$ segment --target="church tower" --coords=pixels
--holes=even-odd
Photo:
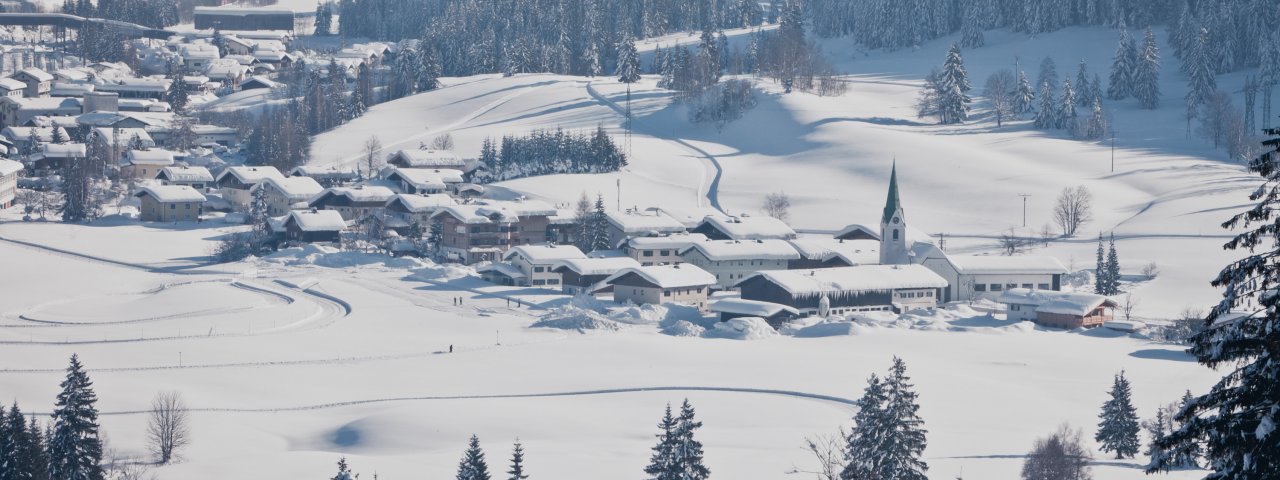
[[[892,170],[886,202],[881,220],[880,263],[885,265],[910,263],[906,238],[906,225],[904,213],[900,200],[896,174],[896,161]]]

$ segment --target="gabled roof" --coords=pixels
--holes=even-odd
[[[796,249],[803,258],[811,260],[828,261],[836,258],[840,258],[850,265],[875,264],[879,263],[879,252],[880,242],[876,240],[840,240],[830,237],[802,237],[788,241],[792,247]]]
[[[331,196],[345,198],[352,202],[375,202],[384,204],[397,194],[387,187],[371,185],[363,185],[352,187],[333,187],[326,189],[318,195],[313,198],[310,203],[314,206],[325,198]]]
[[[334,210],[301,211],[295,210],[290,212],[289,217],[284,221],[286,226],[292,224],[297,225],[299,229],[305,232],[332,231],[340,231],[346,229],[346,224],[340,213]]]
[[[252,188],[270,188],[279,192],[285,196],[289,203],[293,203],[306,201],[325,190],[317,181],[312,178],[303,176],[296,176],[294,177],[283,177],[279,178],[271,177],[267,178]]]
[[[164,149],[149,149],[147,150],[128,150],[124,156],[125,163],[131,165],[164,165],[166,166],[174,164],[174,157],[172,152]]]
[[[503,256],[504,260],[509,260],[514,257],[520,256],[532,263],[550,263],[558,260],[575,259],[583,259],[587,257],[581,250],[574,246],[570,245],[523,245],[514,247]]]
[[[206,197],[189,186],[161,185],[157,185],[141,187],[140,191],[133,196],[139,197],[150,195],[158,201],[162,203],[183,203],[194,202],[201,203],[206,201]]]
[[[710,240],[691,244],[679,252],[683,256],[695,250],[711,261],[748,260],[794,260],[800,258],[800,254],[786,240],[770,239],[763,240]]]
[[[626,244],[629,248],[636,249],[660,249],[664,248],[683,249],[694,243],[709,241],[705,235],[697,233],[679,233],[675,234],[655,236],[633,237],[627,240]]]
[[[698,267],[688,264],[683,265],[645,266],[628,268],[618,271],[603,281],[608,284],[613,284],[617,281],[629,275],[635,275],[649,283],[664,289],[694,287],[701,287],[715,285],[717,281],[714,275]]]
[[[727,298],[712,303],[707,307],[710,311],[714,312],[753,316],[765,318],[770,317],[785,312],[794,315],[799,315],[799,311],[792,307],[775,303],[735,298]]]
[[[526,278],[526,275],[519,269],[509,264],[501,262],[495,262],[480,267],[476,269],[477,273],[481,273],[496,272],[504,276],[514,279],[521,279]]]
[[[462,183],[463,179],[463,172],[455,169],[413,168],[402,168],[394,165],[386,170],[386,178],[402,180],[419,189],[446,189],[447,184]]]
[[[833,237],[838,239],[853,240],[860,240],[865,239],[880,240],[878,229],[860,224],[850,224],[834,234]]]
[[[640,263],[630,257],[591,258],[569,259],[561,260],[554,262],[553,270],[559,271],[562,269],[572,271],[580,275],[611,275],[623,269],[640,267]]]
[[[306,176],[316,178],[349,179],[354,179],[359,177],[359,173],[355,170],[350,168],[342,168],[335,166],[323,166],[301,165],[292,169],[289,174],[293,176]]]
[[[765,239],[783,239],[794,238],[797,233],[780,220],[765,216],[742,216],[725,218],[710,216],[704,219],[696,230],[702,230],[708,228],[716,230],[723,233],[732,239],[744,240]]]
[[[1001,256],[992,255],[982,256],[951,256],[947,257],[961,274],[992,274],[1001,275],[1024,274],[1065,274],[1069,271],[1058,259],[1049,256],[1029,255]]]
[[[737,286],[758,279],[773,283],[789,293],[794,297],[813,297],[825,295],[860,294],[860,293],[922,288],[946,288],[948,284],[946,280],[922,265],[860,265],[856,266],[814,269],[810,270],[778,270],[757,272],[739,281]]]
[[[709,207],[685,207],[681,208],[661,207],[656,210],[683,224],[687,228],[694,228],[701,224],[706,217],[711,216],[722,218],[727,218],[727,215],[720,211]]]
[[[41,69],[33,67],[29,67],[21,70],[17,73],[25,74],[40,82],[50,82],[54,80],[54,76]]]
[[[428,194],[424,195],[404,194],[398,194],[388,201],[388,207],[392,204],[399,204],[407,211],[411,213],[419,213],[431,211],[450,206],[457,205],[456,201],[452,197],[447,194]]]
[[[1113,308],[1119,306],[1116,302],[1105,296],[1081,292],[1064,292],[1016,288],[1005,290],[998,299],[999,303],[1036,306],[1036,313],[1048,313],[1083,316],[1102,306]]]
[[[23,164],[16,161],[5,159],[0,159],[0,177],[7,176],[22,170],[23,168]]]
[[[0,78],[0,88],[11,91],[16,90],[20,90],[26,88],[26,84],[20,81],[10,78]]]
[[[617,211],[607,211],[606,215],[610,224],[625,234],[642,234],[652,232],[665,233],[683,232],[686,228],[684,224],[662,213],[655,211],[638,212],[634,211],[621,212]]]
[[[268,166],[233,166],[225,168],[217,177],[218,182],[229,175],[234,177],[242,183],[251,185],[259,183],[268,178],[284,178],[282,174],[274,167]]]
[[[401,160],[407,167],[414,168],[438,168],[461,167],[465,167],[465,161],[455,153],[449,150],[422,149],[405,149],[395,152],[388,160],[389,164],[392,160]]]
[[[213,182],[213,177],[209,170],[203,167],[189,166],[170,166],[162,168],[157,174],[157,178],[162,175],[171,182]]]

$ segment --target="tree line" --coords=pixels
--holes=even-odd
[[[628,164],[627,156],[600,125],[592,132],[567,132],[562,129],[548,130],[538,129],[524,135],[505,135],[495,144],[491,137],[484,140],[479,157],[481,169],[473,174],[472,180],[478,183],[487,183],[541,175],[568,173],[603,173],[617,171]]]

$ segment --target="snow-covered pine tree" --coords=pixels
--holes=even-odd
[[[695,437],[696,430],[702,427],[702,423],[695,418],[695,410],[686,398],[681,406],[677,421],[677,425],[673,435],[674,441],[674,452],[677,478],[681,480],[705,480],[709,478],[710,470],[703,464],[703,450],[702,445]]]
[[[1025,72],[1019,70],[1018,75],[1018,83],[1014,97],[1014,111],[1019,114],[1024,114],[1032,110],[1035,96],[1034,90],[1028,81]]]
[[[3,404],[0,404],[0,480],[7,480],[13,477],[13,472],[16,472],[16,461],[14,460],[20,447],[18,442],[24,441],[25,437],[19,436],[8,422],[8,413]],[[15,401],[13,409],[17,410],[17,405]]]
[[[1115,376],[1109,399],[1103,406],[1099,416],[1101,420],[1095,439],[1102,444],[1101,450],[1105,452],[1115,452],[1117,459],[1133,457],[1139,450],[1140,445],[1138,435],[1140,428],[1136,410],[1132,404],[1130,384],[1122,371]]]
[[[1207,29],[1202,28],[1184,58],[1184,71],[1189,77],[1189,90],[1185,97],[1188,115],[1188,120],[1198,114],[1199,108],[1205,104],[1217,89],[1209,46],[1209,33]]]
[[[73,354],[52,415],[53,428],[48,447],[50,478],[57,480],[103,480],[104,474],[101,464],[102,454],[102,445],[99,439],[96,404],[97,398],[89,378],[77,356]]]
[[[28,466],[31,473],[30,480],[46,480],[50,478],[48,471],[50,463],[50,459],[48,453],[48,446],[45,441],[46,437],[45,431],[41,429],[34,416],[28,421],[27,431],[29,435],[29,440],[28,444],[30,445],[29,455],[23,463]]]
[[[97,217],[97,207],[94,203],[94,173],[88,161],[67,162],[61,169],[63,202],[59,209],[63,222],[81,222],[91,220]]]
[[[1043,85],[1048,82],[1050,89],[1056,90],[1059,83],[1059,78],[1055,62],[1052,57],[1045,57],[1041,63],[1036,85]]]
[[[517,439],[513,447],[510,469],[508,471],[508,480],[525,480],[529,478],[524,469],[524,453],[522,445],[518,439]]]
[[[961,20],[961,38],[960,45],[966,48],[977,48],[985,45],[985,41],[982,24],[983,20],[979,11],[980,6],[975,2],[966,2],[959,7],[964,11]]]
[[[1100,104],[1104,96],[1104,89],[1099,75],[1095,72],[1090,88],[1090,95],[1092,100],[1097,100]]]
[[[879,478],[890,478],[900,480],[927,480],[928,465],[920,458],[926,446],[926,432],[923,421],[918,414],[918,396],[906,373],[905,362],[898,357],[894,357],[892,366],[884,384],[886,397],[884,413],[888,428],[882,433],[886,434],[881,453],[884,459]]]
[[[1276,431],[1276,416],[1280,409],[1280,355],[1276,355],[1276,346],[1280,344],[1280,295],[1273,294],[1280,286],[1280,267],[1275,260],[1280,253],[1279,226],[1274,220],[1280,193],[1280,129],[1268,129],[1266,133],[1270,138],[1263,142],[1265,151],[1250,163],[1250,168],[1265,180],[1264,185],[1250,193],[1251,207],[1222,224],[1227,229],[1246,229],[1226,243],[1225,249],[1250,251],[1247,257],[1229,264],[1211,283],[1225,289],[1223,300],[1213,309],[1206,320],[1207,328],[1192,337],[1189,352],[1209,368],[1226,367],[1231,370],[1205,394],[1188,400],[1175,417],[1182,425],[1158,444],[1165,451],[1203,441],[1205,462],[1213,471],[1206,480],[1261,480],[1273,478],[1280,469],[1280,432]],[[1174,457],[1168,455],[1155,458],[1147,468],[1148,472],[1166,471],[1174,467]]]
[[[1166,437],[1170,431],[1173,420],[1166,413],[1167,407],[1162,407],[1156,409],[1156,415],[1152,420],[1144,421],[1142,425],[1149,438],[1149,444],[1144,452],[1150,459],[1160,454],[1160,450],[1157,443],[1159,439]]]
[[[1187,468],[1199,468],[1199,460],[1204,454],[1200,441],[1178,443],[1172,449],[1163,451],[1172,466]],[[1186,422],[1178,419],[1177,413],[1186,408],[1194,399],[1189,389],[1180,400],[1177,407],[1173,409],[1168,419],[1172,426],[1167,433],[1171,433],[1183,427]],[[1159,448],[1159,439],[1157,439],[1152,447]],[[1155,454],[1151,457],[1154,463]]]
[[[1117,252],[1115,246],[1115,238],[1113,232],[1110,237],[1106,266],[1106,282],[1105,286],[1107,295],[1118,295],[1120,292],[1120,265]]]
[[[1039,103],[1033,123],[1036,128],[1043,129],[1050,129],[1055,128],[1058,122],[1059,115],[1057,111],[1057,101],[1054,94],[1052,86],[1047,83],[1041,84],[1039,95]]]
[[[590,224],[589,240],[587,253],[599,250],[607,250],[612,248],[609,241],[609,223],[602,194],[598,194],[595,202]]]
[[[952,44],[949,50],[944,64],[937,81],[938,116],[941,123],[946,124],[960,123],[967,119],[969,104],[971,100],[967,94],[971,88],[964,65],[963,58],[958,45]]]
[[[658,425],[659,433],[655,436],[659,439],[657,443],[652,449],[652,453],[649,465],[645,467],[644,472],[648,475],[647,480],[681,480],[675,471],[676,459],[676,442],[675,433],[678,427],[678,420],[673,416],[671,407],[668,402],[663,417]]]
[[[326,36],[332,34],[332,5],[329,3],[318,3],[316,8],[315,17],[315,35],[320,36]]]
[[[1063,83],[1063,93],[1058,110],[1058,118],[1057,123],[1058,128],[1067,130],[1073,134],[1077,134],[1078,124],[1078,116],[1076,108],[1076,93],[1073,87],[1070,79],[1065,79]]]
[[[1113,58],[1107,95],[1109,99],[1118,100],[1125,99],[1133,94],[1133,78],[1137,67],[1138,55],[1137,48],[1126,27],[1122,22],[1118,29],[1120,34],[1117,50]]]
[[[354,480],[352,472],[349,468],[345,457],[341,457],[337,463],[337,472],[335,476],[329,480]]]
[[[1143,44],[1131,83],[1133,96],[1138,99],[1140,105],[1148,110],[1158,108],[1160,99],[1159,76],[1160,61],[1159,50],[1152,29],[1148,26],[1145,31]]]
[[[1097,245],[1096,258],[1096,262],[1094,272],[1095,276],[1094,283],[1094,293],[1101,295],[1107,295],[1107,283],[1106,279],[1107,273],[1107,263],[1106,265],[1103,237],[1101,232],[1099,232]]]
[[[840,475],[841,480],[858,480],[877,477],[882,462],[882,456],[878,454],[884,449],[885,436],[881,433],[886,430],[885,404],[887,400],[883,383],[877,375],[872,374],[869,378],[863,394],[856,403],[858,409],[853,418],[854,425],[846,440],[845,453],[848,460]]]
[[[469,441],[468,447],[459,463],[458,471],[456,476],[456,480],[490,480],[490,477],[484,455],[476,435],[472,435]]]
[[[168,100],[173,110],[179,112],[183,111],[186,107],[189,101],[189,94],[188,87],[183,79],[183,76],[179,74],[174,76],[171,80],[170,87],[168,91]]]
[[[24,417],[16,401],[7,413],[3,413],[4,408],[0,405],[0,465],[0,479],[9,480],[37,480],[43,478],[35,476],[44,470],[44,466],[34,463],[40,460],[40,455],[36,450],[41,447],[38,441],[38,432],[29,431]]]
[[[1076,88],[1076,106],[1088,108],[1092,106],[1093,102],[1093,94],[1086,62],[1083,58],[1079,64],[1075,83],[1073,84]]]
[[[1085,139],[1098,139],[1103,138],[1106,134],[1107,128],[1107,121],[1105,112],[1102,106],[1100,98],[1094,98],[1089,118],[1084,123],[1080,136]]]

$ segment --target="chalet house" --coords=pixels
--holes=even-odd
[[[612,286],[615,301],[621,303],[650,304],[663,304],[670,303],[688,305],[703,309],[707,308],[707,296],[711,286],[715,285],[716,281],[713,275],[696,267],[687,265],[668,265],[664,266],[633,267],[621,270],[604,280],[605,284]]]
[[[184,67],[190,72],[202,72],[214,61],[221,57],[219,50],[216,46],[208,43],[192,43],[180,46],[178,52],[183,59]]]
[[[341,233],[346,227],[346,223],[338,212],[331,210],[295,210],[290,212],[283,222],[283,227],[286,239],[293,242],[314,243],[325,242],[339,244]]]
[[[452,191],[451,187],[463,183],[463,174],[461,170],[432,168],[407,168],[396,166],[391,166],[384,171],[384,178],[398,184],[404,193],[436,194]]]
[[[796,250],[785,240],[770,239],[768,240],[711,240],[693,243],[679,252],[685,263],[696,266],[714,275],[717,281],[717,287],[721,289],[731,288],[745,277],[757,272],[767,270],[786,270],[790,262],[801,258]]]
[[[263,190],[263,197],[267,205],[267,212],[269,216],[280,216],[288,214],[291,210],[310,209],[309,200],[321,193],[324,189],[318,182],[308,177],[268,177],[251,188],[251,196],[255,194],[257,189]]]
[[[448,150],[422,149],[405,149],[394,152],[387,160],[387,164],[403,168],[453,169],[466,172],[467,163],[455,153]]]
[[[163,168],[153,177],[165,185],[170,185],[187,186],[197,190],[202,191],[212,185],[215,180],[209,170],[203,167],[187,166],[169,166]]]
[[[23,165],[16,161],[4,159],[0,159],[0,209],[6,209],[12,207],[16,198],[17,180],[17,176],[23,169]]]
[[[838,231],[833,237],[838,240],[873,240],[879,242],[880,236],[877,230],[862,224],[851,224]]]
[[[54,97],[82,97],[87,94],[93,94],[96,90],[96,85],[89,83],[81,83],[53,82],[49,96]]]
[[[140,198],[141,204],[141,221],[171,222],[186,221],[197,221],[201,215],[206,197],[190,187],[184,186],[147,186],[142,188],[134,195]]]
[[[38,68],[30,67],[18,71],[12,75],[13,79],[24,83],[26,87],[24,90],[24,96],[30,98],[45,97],[49,96],[54,76]]]
[[[569,245],[551,245],[524,245],[511,248],[503,257],[504,261],[517,269],[523,274],[521,278],[510,283],[496,282],[510,285],[561,288],[561,275],[553,270],[557,262],[564,260],[585,259],[586,255],[576,247]]]
[[[607,257],[605,258],[587,258],[562,260],[555,263],[552,271],[560,275],[563,292],[574,295],[579,294],[591,294],[601,291],[612,291],[612,286],[603,283],[605,279],[624,269],[642,266],[631,257]]]
[[[80,98],[56,98],[52,97],[34,98],[24,98],[0,97],[0,120],[6,126],[22,126],[29,125],[36,117],[71,116],[83,113]]]
[[[267,89],[269,90],[283,87],[284,85],[278,82],[276,82],[264,76],[256,75],[247,78],[238,84],[240,91],[258,89]]]
[[[1049,291],[1021,288],[1003,290],[998,298],[998,302],[1007,305],[1007,318],[1011,321],[1031,321],[1047,327],[1069,329],[1098,327],[1113,319],[1112,309],[1117,307],[1117,303],[1105,296],[1087,293],[1074,293]]]
[[[252,54],[261,64],[273,66],[278,71],[282,71],[291,68],[295,59],[294,56],[282,50],[263,50],[259,49],[254,51]]]
[[[10,152],[11,156],[15,154],[20,155],[25,154],[21,149],[28,148],[33,149],[31,153],[39,150],[39,144],[53,142],[55,129],[63,130],[59,133],[64,140],[70,138],[65,130],[58,127],[33,127],[11,126],[0,129],[0,136],[20,150],[17,152]]]
[[[952,301],[996,300],[1006,290],[1016,288],[1055,291],[1061,290],[1062,276],[1069,272],[1055,257],[1031,255],[999,256],[977,256],[949,255],[930,244],[917,243],[913,249],[915,261],[933,271],[948,281],[949,287],[944,290],[941,302]]]
[[[235,208],[243,209],[248,206],[252,199],[251,190],[254,186],[270,178],[282,179],[283,177],[276,168],[268,166],[235,166],[224,169],[215,179],[214,186],[218,188],[223,198]]]
[[[233,35],[224,35],[222,38],[223,47],[229,55],[249,55],[253,50],[253,44],[250,42]]]
[[[27,87],[25,83],[12,78],[0,78],[0,96],[15,98],[22,98]]]
[[[222,85],[234,88],[240,84],[248,74],[250,70],[249,68],[232,59],[225,58],[212,61],[201,73],[212,81],[221,83]]]
[[[163,102],[167,101],[168,94],[172,80],[159,77],[148,77],[146,78],[128,78],[113,82],[102,83],[95,88],[97,92],[117,93],[121,99],[149,99]]]
[[[545,202],[530,200],[506,201],[482,200],[476,203],[443,207],[429,218],[441,224],[441,236],[440,253],[448,259],[469,264],[481,261],[494,261],[513,246],[545,243],[548,238],[549,217],[556,215],[556,209]]]
[[[848,267],[807,270],[785,270],[756,272],[735,285],[741,292],[741,298],[790,306],[805,314],[838,315],[869,311],[889,311],[900,312],[916,308],[930,308],[935,306],[947,284],[944,279],[921,265],[861,265]]]
[[[578,221],[576,212],[568,209],[557,209],[557,214],[548,217],[548,225],[547,230],[548,242],[559,244],[572,245],[577,243],[578,237]]]
[[[802,237],[788,241],[801,257],[788,263],[788,269],[808,269],[841,267],[858,265],[879,264],[879,240],[840,240],[830,237]]]
[[[701,234],[685,233],[657,236],[635,237],[628,239],[623,246],[623,250],[632,258],[640,262],[642,266],[677,264],[684,263],[684,258],[679,253],[693,244],[708,241],[707,237]]]
[[[790,239],[796,238],[796,233],[782,221],[766,216],[751,216],[744,215],[726,218],[713,216],[707,217],[696,227],[689,231],[696,233],[701,233],[713,240],[727,240]]]
[[[154,148],[156,144],[148,132],[142,128],[94,128],[89,136],[89,141],[105,151],[114,151],[118,158],[126,153],[129,149],[139,147],[146,149]]]
[[[641,212],[632,210],[623,212],[611,211],[606,212],[608,223],[609,246],[614,247],[620,245],[628,239],[633,237],[654,236],[684,232],[686,228],[682,223],[655,210]]]
[[[230,146],[237,142],[239,137],[237,132],[234,128],[209,125],[193,125],[192,130],[196,137],[195,144],[206,146],[215,144],[225,146]]]
[[[397,194],[387,187],[370,185],[361,185],[352,187],[330,187],[310,200],[309,205],[312,209],[337,211],[343,220],[350,221],[357,220],[367,215],[376,215],[381,213],[387,204]]]
[[[771,326],[776,329],[792,319],[800,316],[800,312],[796,309],[785,305],[737,298],[728,298],[710,303],[709,310],[719,315],[719,321],[725,321],[745,317],[755,317],[763,319]]]
[[[411,194],[397,194],[385,204],[385,211],[384,226],[395,230],[403,235],[415,224],[425,231],[429,229],[431,223],[430,216],[441,209],[452,206],[457,205],[456,201],[450,196],[446,194],[415,195]]]
[[[715,217],[723,219],[728,219],[727,215],[720,211],[710,207],[657,207],[657,211],[679,222],[685,226],[686,230],[690,230],[695,228],[702,224],[707,217]]]
[[[130,150],[125,153],[121,167],[121,175],[126,178],[147,179],[154,178],[161,169],[172,166],[174,162],[174,157],[171,151],[160,149],[150,150]]]
[[[41,145],[39,150],[27,157],[32,169],[39,171],[56,171],[75,161],[81,161],[86,158],[87,150],[85,145],[81,143],[63,143],[59,144],[47,143]]]
[[[301,165],[292,169],[289,173],[290,176],[303,176],[312,178],[327,188],[329,187],[338,186],[354,181],[360,178],[359,173],[354,169],[331,166],[320,167],[316,166]]]

